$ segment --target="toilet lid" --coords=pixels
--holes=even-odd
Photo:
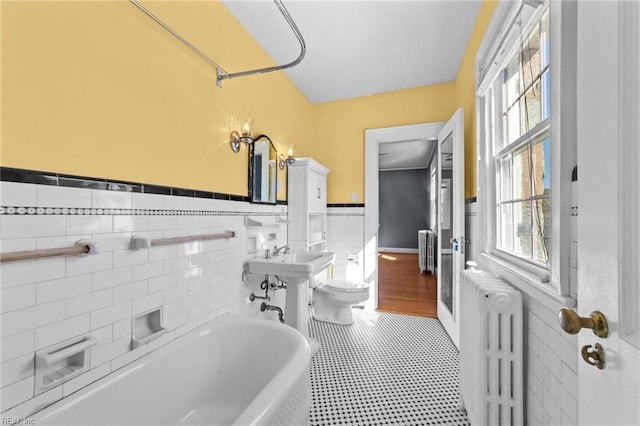
[[[360,282],[353,282],[342,280],[329,280],[325,285],[326,288],[337,291],[346,292],[361,292],[368,289],[368,285],[364,283]]]

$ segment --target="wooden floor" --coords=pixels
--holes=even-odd
[[[420,274],[417,254],[395,253],[378,253],[378,310],[381,311],[414,315],[437,318],[437,281],[435,275]]]

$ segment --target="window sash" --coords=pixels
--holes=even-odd
[[[542,207],[538,204],[552,201],[551,193],[540,193],[540,188],[535,188],[535,163],[533,151],[534,147],[550,137],[550,120],[547,118],[493,156],[495,198],[494,211],[495,222],[493,244],[493,249],[507,256],[511,256],[547,271],[550,271],[550,245],[547,240],[551,237],[545,234],[546,222],[538,216]],[[514,178],[513,173],[519,173],[514,166],[514,155],[520,151],[526,156],[526,170],[521,168],[519,172],[526,172],[526,188],[519,194],[514,193]],[[516,226],[516,216],[529,219],[524,228]],[[518,241],[525,246],[526,252],[518,251]]]
[[[494,158],[500,158],[507,154],[520,148],[527,144],[528,142],[538,140],[542,134],[550,130],[550,118],[546,118],[529,131],[525,133],[517,139],[503,148],[494,155]]]

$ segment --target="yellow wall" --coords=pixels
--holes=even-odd
[[[274,73],[223,82],[223,90],[215,86],[215,70],[128,2],[81,1],[77,2],[2,2],[2,103],[1,164],[5,166],[149,183],[243,195],[247,195],[247,151],[245,146],[235,155],[228,146],[229,130],[240,129],[247,117],[253,117],[253,134],[266,133],[284,153],[311,125],[312,106],[283,73]],[[154,2],[147,5],[151,10],[231,72],[272,63],[270,59],[220,2]]]
[[[477,169],[475,91],[475,57],[479,46],[483,38],[498,1],[484,0],[471,36],[455,82],[457,105],[464,107],[465,115],[464,123],[465,143],[465,198],[475,197],[477,193]]]
[[[352,203],[351,193],[356,191],[359,204],[364,201],[364,150],[365,130],[370,129],[430,122],[445,121],[456,111],[456,95],[454,83],[447,83],[358,98],[314,105],[314,111],[316,144],[310,147],[309,154],[331,169],[328,178],[328,203]]]
[[[459,105],[465,106],[466,197],[476,194],[473,59],[496,3],[485,0],[455,82],[347,100],[311,105],[281,71],[224,82],[222,90],[215,86],[215,71],[127,1],[106,2],[98,0],[72,2],[34,2],[2,1],[2,116],[0,164],[4,166],[173,186],[243,195],[247,194],[247,147],[235,155],[228,147],[229,131],[240,128],[247,118],[253,117],[253,133],[267,133],[283,153],[293,146],[297,156],[312,156],[329,167],[328,203],[350,203],[352,192],[357,192],[357,202],[364,202],[364,129],[447,120]],[[220,2],[150,2],[147,7],[230,72],[272,64],[271,60]],[[278,198],[284,198],[284,184]]]

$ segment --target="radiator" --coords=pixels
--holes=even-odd
[[[435,232],[428,230],[418,230],[419,263],[420,272],[429,272],[435,274]]]
[[[434,275],[436,273],[435,268],[435,249],[436,233],[429,230],[427,233],[427,238],[426,261],[426,270]]]
[[[521,293],[500,279],[479,270],[464,270],[461,277],[460,326],[460,366],[462,406],[466,411],[472,425],[523,425],[523,330],[522,297]]]
[[[427,236],[427,230],[419,230],[418,233],[419,260],[419,268],[421,273],[426,271],[426,258]]]

